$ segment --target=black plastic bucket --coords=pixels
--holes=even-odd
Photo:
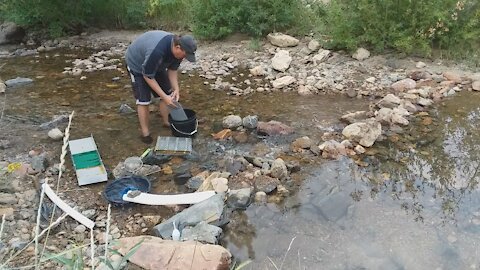
[[[196,113],[192,110],[188,109],[184,109],[185,113],[187,116],[187,120],[181,121],[179,121],[172,119],[170,113],[168,117],[169,121],[171,130],[173,136],[180,137],[191,137],[195,135],[197,133],[198,123],[196,116]]]

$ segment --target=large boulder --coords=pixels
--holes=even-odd
[[[365,147],[369,147],[373,145],[382,132],[382,128],[380,123],[374,119],[368,119],[363,122],[359,122],[348,125],[342,132],[345,137],[349,139],[357,142],[361,145]]]
[[[288,51],[284,50],[279,50],[272,59],[272,68],[278,71],[283,72],[284,72],[289,68],[292,61],[292,57],[290,55]]]
[[[231,255],[229,251],[220,245],[203,244],[195,241],[191,241],[181,242],[169,240],[164,240],[160,238],[151,236],[137,236],[119,239],[114,248],[120,252],[124,257],[136,244],[141,243],[138,248],[128,260],[132,263],[137,265],[144,269],[154,270],[161,269],[192,269],[192,264],[195,269],[205,269],[226,270],[230,269]]]
[[[14,23],[10,22],[6,22],[0,25],[0,45],[4,44],[8,44],[17,43],[21,42],[25,35],[25,30],[20,27]]]
[[[298,45],[299,44],[299,40],[295,38],[285,34],[279,33],[271,33],[267,35],[267,38],[271,44],[276,46],[279,47],[293,47]]]
[[[153,230],[156,235],[161,237],[165,239],[170,239],[172,234],[174,221],[182,226],[194,226],[202,221],[204,221],[208,223],[218,221],[221,217],[223,213],[224,207],[224,194],[216,194],[208,199],[192,206],[175,215],[166,221],[154,227]]]

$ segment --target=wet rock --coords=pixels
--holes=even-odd
[[[192,178],[192,176],[190,172],[179,172],[174,174],[174,182],[178,185],[182,185],[186,184],[188,180]]]
[[[234,190],[230,190],[228,194],[227,200],[227,204],[230,208],[237,209],[245,209],[249,206],[250,202],[251,192],[252,194],[252,189],[250,188],[242,188],[244,189]]]
[[[300,162],[295,160],[291,161],[290,161],[286,163],[287,168],[289,172],[293,173],[298,172],[301,170]]]
[[[192,206],[175,215],[166,221],[154,227],[153,230],[156,235],[161,237],[165,239],[170,239],[172,234],[173,228],[173,220],[180,224],[192,226],[194,226],[202,221],[209,223],[219,220],[222,215],[224,207],[224,194],[216,194],[208,199]]]
[[[257,127],[258,123],[258,116],[256,115],[251,116],[250,114],[242,119],[242,123],[243,127],[250,129],[255,129]]]
[[[365,153],[366,152],[365,148],[360,145],[357,145],[355,148],[356,153],[361,154]]]
[[[349,207],[353,204],[352,199],[346,193],[342,192],[338,192],[327,196],[327,197],[320,196],[316,196],[311,202],[320,210],[321,214],[325,219],[329,221],[336,222],[343,218],[347,215]]]
[[[367,111],[356,111],[358,112],[350,113],[344,115],[339,119],[342,120],[342,121],[350,124],[358,121],[365,120],[368,118],[369,118],[368,113]]]
[[[246,169],[246,165],[245,164],[249,163],[244,158],[227,158],[225,161],[225,165],[226,171],[227,171],[232,175],[236,175],[240,172],[245,170]]]
[[[225,129],[217,133],[213,134],[212,135],[213,139],[218,140],[224,140],[231,137],[232,135],[232,130],[230,129]]]
[[[170,155],[155,154],[154,151],[150,151],[142,160],[143,164],[152,165],[162,165],[162,164],[166,163],[172,159],[172,156]]]
[[[288,197],[290,193],[286,187],[282,185],[278,185],[277,188],[277,194],[282,197]]]
[[[214,178],[210,180],[214,191],[218,193],[222,193],[227,191],[228,189],[228,180],[227,178],[219,177],[218,178]]]
[[[298,45],[299,44],[299,40],[291,36],[285,34],[279,33],[271,33],[267,35],[267,37],[268,41],[273,45],[277,46],[278,47],[293,47]]]
[[[270,174],[271,176],[280,180],[285,180],[288,176],[288,171],[284,161],[280,158],[277,158],[272,164],[270,170]]]
[[[264,163],[268,163],[270,162],[269,160],[257,157],[245,156],[244,158],[250,163],[257,167],[262,168]]]
[[[402,116],[407,115],[408,115],[408,112],[404,111],[405,112],[401,112],[397,109],[382,108],[377,112],[376,117],[377,121],[378,121],[384,124],[397,124],[408,125],[409,121]]]
[[[255,198],[255,202],[260,203],[266,203],[267,201],[267,194],[265,192],[261,191],[257,192],[256,191]]]
[[[347,154],[345,145],[338,142],[334,140],[330,140],[323,143],[318,147],[322,152],[322,157],[329,159],[337,159]]]
[[[29,78],[26,78],[18,77],[14,79],[12,79],[5,81],[5,85],[10,88],[24,85],[28,84],[33,83],[33,80]]]
[[[257,132],[260,134],[265,134],[270,136],[275,135],[286,135],[290,134],[294,132],[293,128],[290,127],[280,122],[271,120],[273,121],[265,122],[260,121],[258,124],[257,128]]]
[[[48,133],[48,137],[49,137],[54,140],[57,141],[62,139],[64,135],[60,129],[56,128],[51,130]]]
[[[222,121],[222,126],[227,129],[234,129],[240,127],[242,124],[242,119],[240,116],[236,115],[230,115],[225,117],[224,117]]]
[[[205,180],[208,175],[208,172],[206,171],[203,172],[187,180],[186,184],[184,185],[188,188],[194,190],[198,190],[198,189],[202,184]]]
[[[149,236],[132,237],[119,239],[118,244],[114,247],[124,256],[137,244],[142,242],[138,249],[129,259],[130,262],[139,266],[145,269],[153,270],[162,269],[190,269],[193,264],[196,269],[205,269],[228,270],[231,262],[231,256],[230,252],[221,246],[217,245],[203,244],[192,241],[180,242],[176,241],[164,240],[160,238]]]
[[[57,115],[59,116],[54,116],[52,121],[41,124],[39,128],[42,130],[52,129],[63,123],[67,123],[69,119],[69,115]]]
[[[311,139],[307,136],[305,136],[295,140],[291,145],[291,147],[292,151],[297,152],[301,151],[303,149],[310,149],[311,146],[312,148],[313,143]]]
[[[238,143],[246,143],[248,140],[248,134],[244,131],[240,131],[242,132],[234,132],[232,138]]]
[[[119,113],[122,114],[128,114],[133,113],[136,111],[129,106],[130,105],[125,104],[121,104],[119,108]]]
[[[274,190],[275,190],[278,185],[282,183],[276,178],[271,177],[266,175],[261,175],[254,178],[255,183],[254,184],[257,191],[262,191],[266,193],[266,194],[270,193]]]
[[[374,119],[368,119],[363,122],[354,123],[346,127],[342,132],[343,135],[349,139],[355,141],[359,143],[363,146],[368,147],[372,146],[376,140],[382,133],[382,129],[381,124]]]
[[[196,225],[192,228],[186,228],[182,230],[181,235],[181,241],[198,241],[203,243],[214,244],[218,244],[218,239],[222,233],[222,229],[221,228],[207,223],[203,221]]]

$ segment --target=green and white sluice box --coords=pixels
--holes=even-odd
[[[77,176],[79,186],[96,183],[108,181],[108,176],[106,170],[99,153],[95,142],[92,136],[86,138],[74,140],[69,140],[69,146],[73,165]]]

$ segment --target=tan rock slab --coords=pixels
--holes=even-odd
[[[122,255],[126,255],[135,245],[143,240],[138,249],[129,259],[129,261],[145,269],[158,270],[158,269],[171,270],[197,269],[198,270],[228,270],[231,262],[231,255],[229,251],[221,246],[217,245],[205,244],[193,241],[189,241],[181,242],[169,240],[164,240],[160,238],[151,236],[138,236],[119,239],[118,243],[115,247]]]

